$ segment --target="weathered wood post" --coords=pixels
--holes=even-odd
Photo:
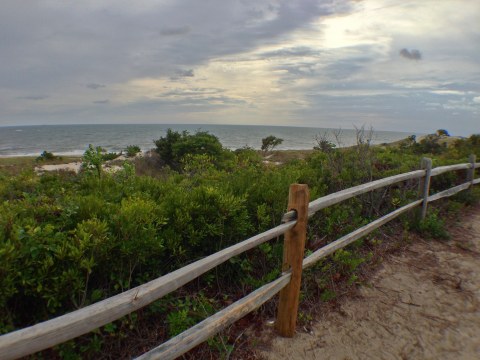
[[[288,207],[287,211],[294,210],[296,213],[297,222],[294,227],[285,233],[284,242],[282,271],[286,271],[291,270],[292,274],[291,279],[288,285],[280,291],[279,298],[278,312],[275,327],[277,331],[281,336],[288,337],[293,337],[295,333],[299,301],[302,271],[302,266],[306,237],[308,215],[309,193],[308,186],[301,184],[292,184],[290,187]]]
[[[471,183],[470,187],[470,191],[472,191],[474,183],[473,185],[473,183],[475,176],[475,170],[476,156],[475,154],[471,154],[469,157],[469,161],[471,165],[471,167],[472,168],[468,169],[467,176],[467,181]]]
[[[430,187],[431,174],[432,166],[432,160],[429,158],[422,158],[421,163],[421,168],[426,170],[425,177],[420,181],[419,190],[420,195],[423,199],[422,207],[421,212],[421,220],[424,220],[426,216],[428,203],[428,199]]]

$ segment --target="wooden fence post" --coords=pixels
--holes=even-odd
[[[421,168],[426,170],[425,178],[420,182],[419,191],[420,195],[423,199],[422,207],[421,212],[421,220],[424,220],[426,216],[428,203],[428,199],[430,187],[431,174],[432,166],[432,160],[429,158],[422,158],[421,164]]]
[[[473,187],[473,183],[475,176],[475,170],[476,156],[475,154],[471,154],[469,157],[469,161],[472,167],[469,170],[468,168],[467,177],[467,181],[471,183],[471,190]]]
[[[285,233],[284,242],[282,271],[286,271],[291,270],[292,274],[291,279],[288,285],[280,291],[279,298],[278,312],[275,327],[277,331],[281,336],[288,337],[293,337],[295,333],[299,300],[304,252],[306,237],[308,215],[309,193],[308,186],[301,184],[292,184],[290,187],[288,207],[287,211],[294,210],[296,211],[297,222],[294,227]]]

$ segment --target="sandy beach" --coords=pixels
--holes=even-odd
[[[300,331],[291,340],[274,336],[272,349],[261,354],[265,359],[336,359],[340,360],[369,359],[480,359],[480,339],[477,332],[480,327],[480,236],[480,207],[477,206],[462,223],[451,229],[452,239],[448,241],[416,240],[406,250],[387,259],[375,276],[359,290],[357,296],[345,299],[336,311],[325,313],[308,332]]]

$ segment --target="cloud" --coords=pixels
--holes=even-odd
[[[422,55],[419,50],[414,49],[410,50],[404,48],[400,50],[399,54],[403,57],[410,60],[420,60],[422,59]]]
[[[94,104],[109,104],[110,102],[110,100],[106,99],[105,100],[101,100],[93,101]]]
[[[177,70],[176,73],[179,77],[195,77],[193,68],[188,70]]]
[[[278,57],[286,58],[293,57],[318,56],[321,53],[316,49],[304,46],[294,46],[296,47],[285,48],[281,48],[281,49],[264,52],[260,54],[260,57],[265,57],[267,58]]]
[[[34,101],[43,100],[49,98],[49,96],[47,95],[29,95],[31,96],[27,96],[19,97],[19,99],[33,100]]]
[[[97,89],[107,87],[105,86],[107,85],[94,83],[90,83],[86,85],[87,88],[95,90]]]
[[[183,70],[178,69],[175,71],[175,75],[170,77],[170,80],[175,81],[181,80],[184,78],[192,78],[195,76],[194,71],[193,69]]]
[[[480,105],[480,96],[476,96],[478,97],[474,97],[473,100],[474,103],[479,103]]]
[[[160,31],[161,35],[166,36],[175,36],[184,35],[188,34],[191,30],[192,29],[188,26],[185,26],[181,27],[177,27],[165,28]]]
[[[440,95],[451,95],[464,96],[465,94],[465,92],[464,91],[452,90],[433,90],[432,93]]]
[[[224,91],[223,89],[215,88],[190,88],[184,89],[178,88],[174,88],[174,89],[158,95],[158,97],[181,96],[186,96],[197,95],[201,96],[210,95],[214,95],[222,93]]]

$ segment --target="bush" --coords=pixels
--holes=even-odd
[[[139,146],[137,145],[129,145],[125,150],[127,157],[133,157],[137,155],[137,154],[141,152],[141,150]]]
[[[59,158],[52,153],[47,151],[43,151],[40,156],[36,158],[36,161],[40,161],[53,160]]]
[[[154,141],[156,147],[156,151],[160,156],[164,163],[177,170],[181,169],[181,163],[184,156],[188,155],[207,155],[213,158],[217,163],[217,164],[223,160],[223,156],[226,151],[216,136],[212,135],[207,132],[200,131],[192,135],[185,131],[181,133],[168,129],[166,136]]]
[[[436,134],[430,134],[425,136],[425,137],[414,145],[414,149],[415,153],[420,154],[432,154],[437,155],[443,153],[447,148],[446,143],[442,144],[439,143],[440,136]]]
[[[108,161],[113,160],[119,157],[120,155],[120,154],[113,152],[109,152],[111,153],[103,153],[102,156],[103,161]]]
[[[450,235],[445,228],[445,222],[439,217],[438,212],[431,208],[430,211],[427,215],[425,219],[420,221],[418,225],[418,231],[424,236],[437,239],[449,239]]]

